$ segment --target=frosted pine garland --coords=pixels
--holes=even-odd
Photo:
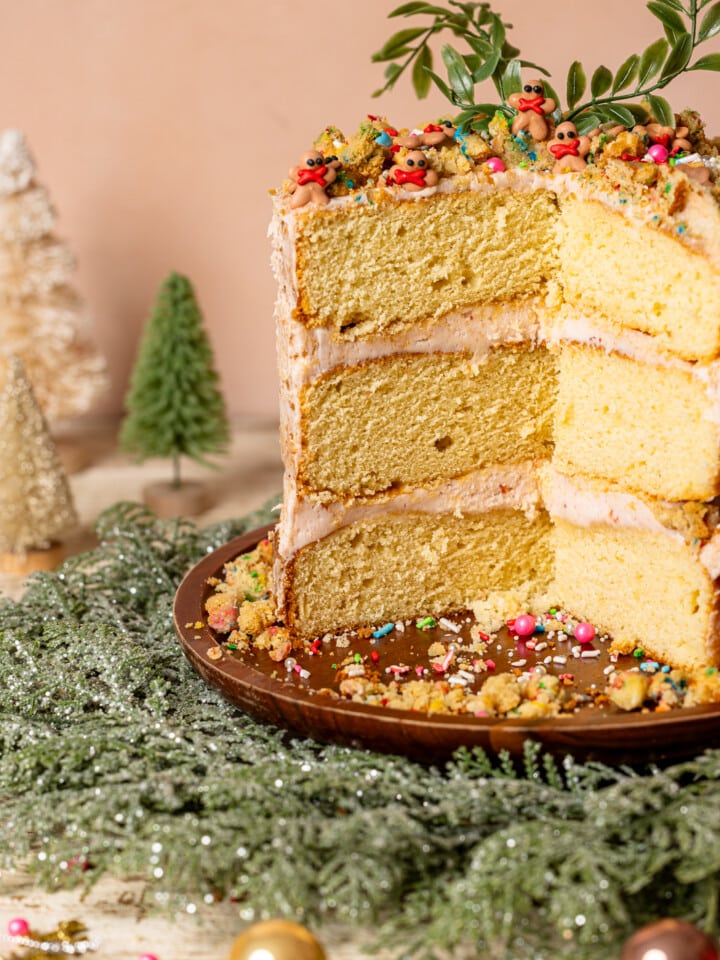
[[[685,764],[641,771],[557,762],[529,747],[522,765],[461,751],[445,769],[428,769],[407,760],[294,740],[237,712],[205,685],[186,663],[174,636],[171,613],[174,592],[185,571],[208,551],[271,518],[268,508],[241,521],[201,530],[184,521],[159,522],[138,505],[120,504],[99,517],[100,547],[51,574],[35,575],[22,602],[0,602],[0,839],[3,867],[31,865],[39,883],[49,887],[92,884],[105,873],[145,875],[159,908],[187,907],[217,895],[236,898],[243,918],[287,914],[316,927],[327,917],[353,924],[384,923],[382,942],[398,945],[398,957],[435,957],[464,943],[471,956],[489,955],[518,960],[608,960],[628,934],[645,921],[672,914],[715,927],[720,869],[720,751],[710,751]]]

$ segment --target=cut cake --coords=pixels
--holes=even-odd
[[[279,287],[276,315],[281,398],[281,439],[285,478],[282,514],[275,539],[274,587],[280,616],[294,634],[304,638],[425,614],[438,615],[509,596],[535,607],[551,599],[612,635],[615,650],[629,653],[637,646],[670,665],[692,668],[720,662],[717,581],[720,571],[720,536],[715,499],[720,492],[720,214],[717,188],[694,178],[694,168],[715,172],[715,157],[688,164],[658,164],[644,156],[647,143],[639,134],[602,132],[593,141],[592,162],[580,173],[553,174],[547,152],[527,164],[527,145],[496,120],[492,141],[453,141],[422,151],[436,183],[415,191],[396,185],[386,171],[408,153],[374,145],[383,122],[371,119],[350,142],[326,131],[316,146],[339,154],[345,164],[324,201],[295,205],[290,181],[275,196],[273,263]],[[636,159],[622,159],[614,140],[634,144]],[[359,153],[374,163],[355,163]]]

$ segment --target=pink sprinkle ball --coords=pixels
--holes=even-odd
[[[138,960],[158,960],[158,959],[155,954],[146,953],[142,953],[138,958]]]
[[[493,173],[498,173],[503,172],[507,169],[502,159],[498,157],[492,157],[487,160],[485,166]]]
[[[669,155],[668,150],[660,144],[655,144],[648,149],[648,154],[656,164],[661,164],[667,162]]]
[[[27,937],[30,931],[28,922],[23,918],[14,918],[8,921],[7,929],[9,937]]]
[[[586,644],[590,643],[594,640],[596,633],[594,626],[588,622],[581,622],[576,625],[574,632],[574,637],[579,644]]]
[[[536,625],[536,619],[533,615],[527,614],[522,614],[515,618],[513,629],[516,636],[525,637],[530,636],[534,633]]]

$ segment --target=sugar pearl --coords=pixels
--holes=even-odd
[[[655,144],[648,149],[648,154],[656,164],[664,163],[667,161],[669,154],[667,149],[660,144]]]
[[[536,618],[529,614],[522,614],[515,619],[513,627],[514,633],[521,637],[530,636],[533,634],[536,626]]]
[[[7,929],[9,937],[27,937],[30,931],[28,922],[23,918],[14,918],[8,921]]]
[[[498,173],[503,172],[507,169],[502,159],[498,157],[492,157],[487,160],[485,166],[493,173]]]
[[[575,626],[574,635],[577,642],[581,644],[585,644],[590,643],[594,640],[596,632],[594,626],[588,622],[580,622]]]

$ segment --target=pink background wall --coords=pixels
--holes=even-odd
[[[382,66],[370,64],[370,54],[406,21],[385,19],[399,0],[364,0],[364,4],[231,0],[0,0],[0,88],[3,92],[2,125],[23,128],[60,216],[59,229],[79,259],[77,283],[94,318],[95,337],[109,360],[113,387],[96,412],[120,412],[139,337],[159,283],[172,268],[188,274],[196,285],[231,412],[275,417],[276,387],[272,319],[273,290],[266,237],[269,212],[268,189],[277,184],[323,126],[331,122],[350,133],[367,112],[384,113],[398,126],[424,123],[446,109],[438,94],[419,104],[406,81],[393,94],[371,101],[371,91],[382,84]],[[511,37],[524,54],[554,70],[553,84],[562,92],[568,63],[579,57],[590,73],[601,60],[612,68],[656,38],[659,28],[641,0],[606,0],[601,5],[560,0],[497,0],[507,19],[516,24]],[[720,133],[720,74],[694,73],[672,86],[670,99],[677,110],[689,104],[703,110],[711,130]],[[706,46],[718,50],[717,37]]]

